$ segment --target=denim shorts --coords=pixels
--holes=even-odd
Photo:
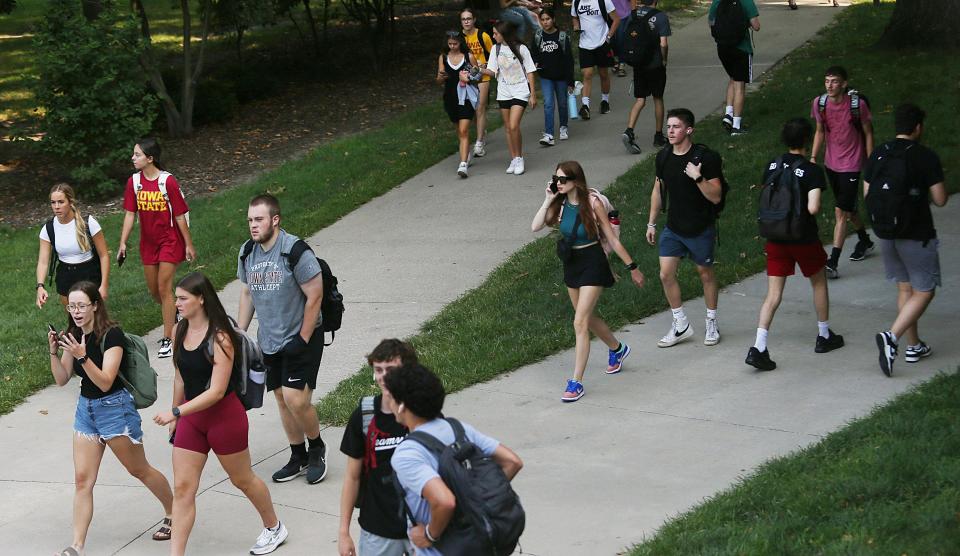
[[[81,395],[78,400],[74,425],[75,432],[80,436],[103,443],[119,436],[128,436],[133,443],[138,444],[142,443],[143,433],[141,427],[141,418],[135,407],[133,397],[125,388],[101,398],[93,399],[87,398]]]

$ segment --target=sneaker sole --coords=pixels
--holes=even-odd
[[[886,354],[887,350],[887,345],[883,334],[877,334],[875,337],[877,345],[880,351],[879,358],[879,365],[883,373],[888,377],[892,377],[892,363]]]
[[[468,176],[467,172],[463,171],[458,171],[458,176],[463,179],[466,179]]]
[[[250,550],[249,553],[253,555],[262,555],[271,553],[278,549],[282,544],[284,544],[289,535],[288,531],[284,529],[284,534],[280,540],[277,544],[268,549],[264,549],[260,551]]]
[[[864,260],[868,254],[874,250],[874,245],[866,249],[858,258],[855,258],[855,254],[851,254],[849,258],[850,261],[858,262]]]
[[[825,267],[825,273],[828,279],[838,279],[840,276],[838,270],[834,269],[830,269],[829,267]]]
[[[931,355],[932,350],[928,350],[922,354],[918,355],[905,355],[905,362],[910,363],[915,363],[919,362],[923,358],[925,358]]]
[[[629,154],[641,154],[641,149],[635,145],[634,141],[631,140],[626,134],[622,134],[622,142],[628,153]]]
[[[758,364],[751,363],[748,356],[744,361],[747,365],[752,367],[760,371],[771,371],[776,369],[776,363],[771,361],[772,366],[768,367],[764,367]]]
[[[287,477],[277,478],[272,476],[272,481],[277,483],[281,483],[290,481],[306,473],[307,466],[304,466],[298,473]]]
[[[693,336],[693,332],[692,327],[688,326],[685,332],[679,336],[675,338],[673,342],[664,342],[663,339],[659,340],[657,344],[659,348],[666,348],[671,347]]]
[[[585,392],[586,391],[581,391],[579,395],[573,398],[567,398],[561,397],[561,401],[567,403],[575,402],[582,398]]]
[[[631,352],[631,348],[627,345],[625,345],[626,351],[620,359],[619,364],[613,369],[608,368],[605,373],[609,375],[618,374],[622,369],[623,361],[629,356]]]
[[[707,346],[714,346],[718,344],[720,340],[720,338],[719,334],[718,334],[717,338],[712,340],[707,338],[704,339],[704,345]]]
[[[838,345],[833,347],[827,346],[822,348],[819,346],[815,346],[815,353],[821,354],[830,352],[842,348],[846,344],[842,342]]]
[[[159,358],[167,358],[172,357],[172,351],[168,353],[158,353],[157,356]]]

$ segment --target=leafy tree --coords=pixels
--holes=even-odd
[[[896,47],[921,46],[948,47],[960,47],[960,0],[897,0],[890,22],[880,40],[881,44]]]
[[[382,67],[382,51],[385,43],[392,44],[395,37],[395,0],[341,0],[341,5],[350,17],[358,23],[370,46],[375,70],[379,71]]]
[[[46,132],[40,147],[73,164],[72,176],[80,182],[104,190],[115,187],[116,183],[110,176],[111,169],[128,158],[131,140],[150,131],[156,107],[156,99],[148,90],[138,66],[138,57],[144,46],[139,36],[135,20],[128,15],[122,15],[113,2],[103,2],[98,17],[89,22],[84,15],[80,3],[75,0],[50,0],[48,11],[39,24],[33,40],[38,75],[32,83],[39,105],[44,109],[43,128]]]

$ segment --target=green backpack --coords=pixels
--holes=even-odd
[[[133,396],[136,409],[143,409],[151,406],[157,400],[157,372],[151,367],[148,349],[142,337],[129,333],[124,332],[124,341],[123,345],[124,355],[118,376],[126,389]],[[105,340],[105,334],[100,343],[101,352],[104,352]]]

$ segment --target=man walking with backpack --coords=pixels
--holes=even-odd
[[[525,514],[509,483],[524,465],[513,451],[467,424],[441,416],[445,394],[441,380],[425,367],[415,364],[395,369],[385,376],[383,400],[399,422],[412,431],[394,452],[391,462],[404,496],[405,510],[412,524],[407,534],[415,546],[417,556],[440,556],[444,554],[512,554],[525,525]],[[491,522],[496,533],[492,539],[472,525],[478,520]],[[470,466],[461,465],[460,460],[469,460]],[[457,450],[450,445],[457,441]]]
[[[625,44],[623,57],[627,63],[633,66],[633,91],[636,101],[629,113],[627,126],[621,138],[629,154],[641,154],[641,149],[635,141],[634,128],[641,112],[645,106],[647,96],[653,97],[656,124],[653,144],[657,147],[664,147],[667,142],[662,132],[664,113],[663,93],[665,88],[668,47],[668,37],[672,34],[667,14],[656,9],[657,0],[640,0],[641,4],[630,16],[624,36]]]
[[[381,395],[363,397],[347,423],[340,449],[348,458],[340,504],[340,522],[338,549],[340,556],[400,556],[413,553],[413,548],[407,537],[405,521],[400,517],[401,502],[394,484],[391,460],[395,449],[407,434],[407,429],[397,421],[390,408],[383,403],[384,377],[400,367],[417,363],[417,356],[412,346],[397,339],[385,339],[379,343],[366,358],[372,368],[374,381],[380,389]],[[358,553],[350,534],[350,526],[355,505],[360,509],[359,521],[361,529]]]
[[[620,18],[611,0],[574,0],[571,7],[571,13],[574,31],[579,37],[579,61],[583,76],[582,106],[579,112],[580,119],[590,120],[590,98],[595,67],[600,75],[601,89],[600,113],[604,114],[610,112],[609,95],[611,84],[609,70],[615,63],[614,53],[611,44],[620,23]]]
[[[745,97],[745,84],[752,82],[752,64],[753,50],[750,29],[757,33],[760,29],[759,12],[753,0],[712,0],[708,16],[711,33],[716,41],[718,56],[729,78],[726,90],[726,105],[722,125],[732,135],[743,134],[742,119]]]
[[[760,234],[768,240],[765,247],[767,259],[768,290],[760,312],[755,344],[748,351],[745,363],[763,371],[769,371],[777,368],[767,348],[768,332],[781,301],[787,277],[793,275],[797,264],[812,286],[818,329],[814,352],[825,353],[844,346],[843,337],[832,332],[829,327],[829,297],[825,272],[826,254],[820,241],[816,220],[821,204],[821,192],[826,186],[822,170],[807,160],[807,150],[813,135],[813,127],[805,118],[796,118],[789,121],[782,127],[781,138],[789,150],[768,164],[763,177],[759,212]]]
[[[297,251],[302,255],[294,262],[291,252],[300,239],[282,230],[279,201],[272,194],[260,194],[250,201],[247,220],[251,238],[240,250],[237,275],[242,284],[237,325],[246,331],[256,311],[259,320],[258,341],[264,355],[267,391],[274,391],[283,427],[292,451],[289,462],[271,476],[274,482],[290,481],[306,471],[308,484],[316,484],[326,477],[326,447],[320,436],[319,421],[311,400],[324,348],[324,333],[320,323],[320,312],[323,295],[323,283],[320,263],[311,251]]]
[[[704,345],[716,345],[720,339],[717,322],[718,287],[713,268],[716,237],[716,219],[723,202],[726,188],[722,172],[722,161],[719,154],[700,144],[694,144],[691,138],[694,128],[694,115],[689,109],[677,108],[667,112],[667,139],[670,144],[658,153],[656,161],[656,177],[652,191],[646,238],[649,245],[655,245],[657,215],[662,210],[667,211],[667,220],[659,245],[660,278],[673,314],[671,328],[658,342],[658,347],[670,347],[692,336],[694,331],[683,310],[681,291],[676,275],[681,258],[688,257],[695,263],[703,286],[706,313]]]
[[[835,223],[832,249],[827,266],[827,275],[831,278],[839,278],[838,263],[847,232],[847,221],[852,222],[858,235],[858,241],[850,257],[850,261],[861,261],[874,246],[857,211],[858,190],[860,171],[868,153],[872,152],[874,143],[871,113],[866,99],[854,91],[848,90],[847,73],[843,67],[831,66],[825,72],[825,93],[813,99],[811,114],[817,125],[810,161],[815,163],[821,147],[825,145],[824,165],[835,199]]]
[[[898,314],[890,329],[876,335],[881,370],[888,376],[892,376],[894,363],[898,354],[898,344],[902,338],[906,338],[905,362],[912,363],[930,355],[932,349],[919,339],[917,323],[936,293],[935,288],[941,284],[937,236],[929,206],[930,201],[941,208],[948,200],[941,161],[933,151],[919,143],[924,129],[925,112],[914,104],[904,104],[897,107],[894,114],[896,138],[873,151],[864,171],[864,198],[880,246],[887,278],[898,283]]]

